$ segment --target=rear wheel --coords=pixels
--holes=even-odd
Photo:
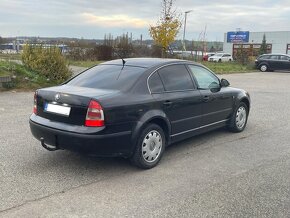
[[[160,160],[164,151],[166,143],[164,132],[161,127],[155,124],[149,124],[142,132],[138,141],[136,145],[135,151],[132,157],[131,158],[131,162],[135,165],[139,167],[144,169],[148,169],[152,168],[156,166]]]
[[[241,102],[238,106],[234,112],[232,116],[229,124],[228,129],[233,132],[242,132],[245,128],[247,123],[248,115],[248,109],[247,105],[243,102]]]
[[[260,67],[259,66],[260,71],[264,72],[268,71],[268,66],[265,64],[261,64]]]

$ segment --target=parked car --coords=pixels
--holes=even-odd
[[[40,89],[35,92],[33,112],[30,118],[30,126],[33,136],[40,141],[43,147],[50,151],[64,149],[101,156],[120,156],[130,158],[133,163],[142,168],[151,168],[157,165],[163,154],[166,146],[170,144],[207,131],[226,126],[233,132],[241,132],[245,129],[250,108],[250,98],[248,93],[243,90],[229,87],[229,82],[224,79],[220,79],[211,71],[199,63],[181,60],[145,58],[138,59],[115,60],[103,63],[87,70],[61,85],[53,87]]]
[[[263,72],[269,71],[280,70],[290,70],[290,55],[282,54],[265,54],[260,56],[259,56],[255,62],[256,66],[256,68]]]
[[[209,56],[209,61],[214,62],[226,62],[233,61],[233,59],[232,55],[231,55],[227,53],[218,53],[214,55],[210,57]]]
[[[209,57],[210,57],[216,54],[217,53],[207,53],[207,54],[203,56],[203,61],[208,61]]]

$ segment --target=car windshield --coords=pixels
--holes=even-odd
[[[215,56],[216,56],[220,57],[224,55],[222,54],[215,54]]]
[[[68,85],[91,88],[102,89],[125,90],[131,87],[137,80],[145,69],[140,67],[125,66],[119,65],[99,65],[88,70],[76,77],[69,81],[67,84]]]

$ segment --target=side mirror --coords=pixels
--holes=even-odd
[[[219,92],[221,88],[221,85],[216,82],[214,82],[210,84],[209,87],[210,91],[214,93]]]
[[[230,83],[225,79],[221,79],[221,87],[226,87],[230,86]]]

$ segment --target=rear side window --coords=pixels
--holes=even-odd
[[[286,61],[290,60],[290,57],[286,56],[280,56],[281,61],[282,60],[286,60]]]
[[[158,70],[159,74],[164,85],[166,91],[180,91],[193,89],[193,83],[188,71],[184,65],[172,65],[164,67],[162,69]]]
[[[99,65],[88,70],[76,77],[67,83],[67,85],[91,88],[102,89],[125,90],[133,86],[133,85],[138,79],[141,75],[146,69],[138,67],[126,66],[123,69],[123,65]]]
[[[152,93],[159,93],[164,92],[164,87],[161,80],[159,75],[158,72],[155,72],[154,74],[150,76],[149,81],[149,87]]]

